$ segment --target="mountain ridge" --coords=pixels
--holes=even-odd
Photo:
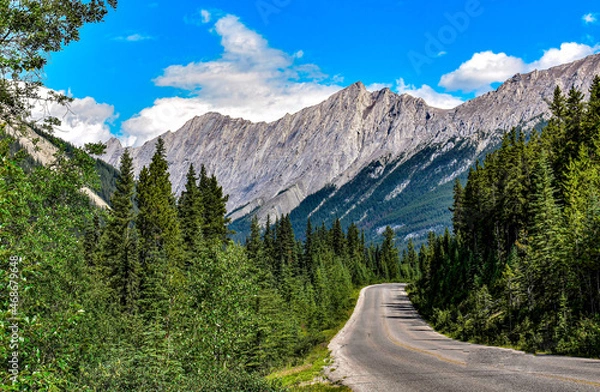
[[[431,108],[423,99],[404,94],[398,95],[388,88],[369,93],[362,82],[357,82],[334,94],[321,103],[284,116],[277,121],[257,123],[212,112],[192,118],[179,130],[163,134],[175,193],[182,191],[188,166],[204,164],[210,173],[214,173],[230,197],[228,206],[232,220],[239,219],[255,212],[263,222],[267,215],[273,216],[292,212],[309,196],[329,185],[341,189],[372,163],[382,160],[392,162],[399,167],[426,148],[448,152],[463,141],[474,149],[469,158],[446,176],[444,184],[464,173],[477,156],[498,141],[504,133],[515,127],[531,128],[549,118],[548,102],[557,84],[564,90],[574,87],[586,92],[594,75],[600,73],[600,55],[593,55],[581,60],[541,71],[515,75],[497,88],[452,109]],[[157,138],[131,150],[136,171],[149,163]],[[102,158],[115,166],[124,148],[114,139],[108,142],[107,152]],[[427,158],[435,160],[435,153]],[[398,195],[406,191],[398,189]]]

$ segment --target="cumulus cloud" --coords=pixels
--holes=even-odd
[[[574,61],[596,53],[600,48],[599,44],[593,47],[584,44],[572,43],[563,43],[560,48],[554,48],[544,51],[544,55],[538,60],[528,65],[527,71],[547,69],[556,66]]]
[[[50,90],[42,88],[40,92],[41,100],[34,103],[31,119],[37,121],[41,120],[49,116],[54,116],[61,120],[61,125],[54,128],[54,134],[59,137],[78,146],[82,146],[86,143],[92,142],[105,141],[112,137],[109,126],[118,116],[115,111],[113,106],[103,103],[99,103],[92,97],[77,98],[67,107],[58,104],[54,102],[47,102],[43,99],[47,97]],[[60,91],[61,95],[66,92]]]
[[[439,85],[451,91],[473,92],[480,94],[492,90],[492,84],[504,81],[517,73],[531,72],[535,69],[542,70],[574,61],[595,53],[600,49],[599,45],[592,47],[581,43],[562,43],[560,48],[553,48],[546,50],[541,58],[531,63],[527,63],[520,58],[490,51],[475,53],[472,58],[465,62],[456,70],[442,76]]]
[[[451,91],[461,90],[465,92],[475,91],[479,93],[482,93],[491,89],[491,83],[506,80],[516,73],[521,72],[525,68],[525,64],[521,59],[501,53],[497,54],[490,51],[483,52],[474,54],[472,58],[463,64],[456,70],[448,74],[443,75],[440,81],[439,85]]]
[[[583,15],[582,20],[587,24],[592,24],[596,22],[597,20],[596,16],[594,14],[590,13]]]
[[[157,86],[172,87],[189,91],[188,97],[157,98],[152,107],[146,108],[132,118],[123,123],[124,142],[129,145],[140,145],[146,140],[170,130],[175,131],[191,118],[211,111],[255,121],[273,121],[288,113],[293,113],[305,107],[319,103],[342,88],[333,81],[326,83],[329,78],[315,64],[296,64],[303,55],[302,50],[292,54],[270,47],[269,43],[262,36],[246,27],[236,16],[228,15],[221,18],[215,23],[214,30],[220,37],[223,50],[221,57],[215,60],[194,62],[184,65],[171,65],[164,70],[162,75],[153,80]]]
[[[443,109],[451,109],[463,103],[461,99],[446,93],[440,93],[436,91],[431,87],[425,84],[418,88],[411,84],[407,84],[402,77],[396,81],[396,91],[400,94],[408,94],[414,97],[418,97],[424,99],[430,106]]]

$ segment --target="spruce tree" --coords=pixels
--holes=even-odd
[[[266,262],[270,269],[273,274],[275,274],[275,257],[276,259],[275,250],[275,231],[272,226],[271,221],[270,215],[267,215],[267,217],[265,225],[265,229],[263,235],[263,240]]]
[[[313,234],[313,230],[311,221],[309,216],[307,220],[305,235],[305,240],[302,260],[303,260],[301,268],[305,271],[303,272],[308,275],[312,283],[314,283],[314,264],[313,260],[314,254]]]
[[[392,281],[397,281],[400,277],[399,270],[400,266],[400,262],[398,250],[395,245],[394,241],[395,237],[395,231],[389,226],[387,226],[384,232],[384,240],[381,249],[381,253],[382,263],[385,267],[385,272],[387,272],[387,278]]]
[[[99,257],[98,253],[99,249],[99,241],[101,237],[102,233],[99,214],[95,213],[93,217],[92,221],[87,224],[86,227],[83,244],[84,248],[84,253],[90,267],[97,267]]]
[[[202,231],[204,210],[202,200],[202,196],[198,187],[198,180],[193,165],[190,165],[186,178],[185,190],[181,194],[178,204],[178,211],[180,222],[183,241],[189,251],[198,250],[202,240]]]
[[[260,227],[258,220],[258,216],[254,215],[251,220],[250,235],[246,240],[246,248],[249,260],[257,260],[259,255],[262,250],[263,246],[261,238]]]
[[[139,179],[137,197],[139,212],[136,223],[140,233],[140,260],[143,271],[141,290],[145,309],[149,317],[163,317],[171,311],[182,287],[182,270],[184,259],[183,247],[175,198],[171,189],[164,141],[159,137],[149,168],[142,168]],[[168,324],[168,319],[164,321]]]
[[[204,206],[202,229],[204,239],[208,242],[218,241],[224,243],[228,241],[227,237],[229,233],[227,226],[230,222],[230,219],[226,217],[227,211],[226,206],[229,196],[223,194],[223,188],[219,185],[215,175],[208,176],[203,164],[201,168],[199,189],[202,196],[202,202]]]
[[[528,243],[530,250],[528,257],[528,267],[529,285],[534,287],[533,293],[537,296],[532,298],[535,302],[530,304],[543,309],[554,309],[559,303],[560,294],[565,293],[567,280],[566,254],[564,252],[565,236],[563,216],[555,198],[555,190],[552,185],[554,180],[552,171],[548,162],[546,153],[542,152],[534,172],[534,182],[536,191],[532,201],[532,220],[530,226],[530,235]]]
[[[597,141],[600,135],[600,75],[596,75],[594,78],[589,90],[590,96],[589,100],[586,106],[586,111],[583,128],[584,137],[586,146],[591,153],[592,156],[596,156],[594,142]]]
[[[110,285],[118,296],[120,304],[129,312],[134,312],[137,306],[141,273],[138,255],[138,241],[137,230],[134,226],[135,216],[133,200],[135,187],[132,158],[127,148],[121,158],[119,175],[116,182],[116,189],[111,199],[112,208],[109,212],[108,223],[102,241],[102,245],[105,262],[107,266]]]
[[[450,210],[453,214],[452,220],[454,233],[457,234],[463,230],[465,226],[464,208],[463,207],[464,189],[459,179],[457,178],[454,185],[454,200],[453,205]]]
[[[331,230],[331,236],[333,248],[335,254],[341,257],[345,255],[346,248],[345,239],[345,235],[342,228],[339,218],[336,219]]]
[[[418,256],[415,249],[414,242],[412,238],[410,238],[407,245],[406,254],[406,258],[403,262],[408,266],[408,268],[412,275],[411,278],[419,278],[421,271],[419,271],[418,260]]]

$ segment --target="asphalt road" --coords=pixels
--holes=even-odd
[[[344,328],[329,344],[334,361],[326,373],[333,380],[340,380],[355,391],[458,391],[462,392],[477,391],[561,392],[566,391],[600,391],[600,361],[587,359],[552,356],[536,356],[513,350],[478,345],[455,341],[435,332],[418,315],[407,297],[404,284],[386,284],[367,287],[362,291],[353,315]]]

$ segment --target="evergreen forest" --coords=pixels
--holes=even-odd
[[[470,170],[465,187],[458,180],[454,187],[453,219],[454,235],[447,232],[441,236],[430,234],[427,245],[421,249],[418,258],[420,277],[412,287],[411,298],[422,314],[426,316],[436,328],[456,338],[487,344],[516,347],[528,351],[600,357],[600,77],[595,77],[586,102],[582,92],[572,88],[565,94],[556,86],[550,106],[552,114],[547,126],[540,132],[534,131],[529,135],[515,129],[506,135],[500,149],[492,153]]]
[[[372,282],[409,279],[417,261],[402,263],[394,243],[394,230],[387,228],[382,245],[365,245],[364,234],[352,224],[345,231],[337,219],[332,227],[306,225],[305,241],[297,241],[289,216],[280,216],[261,227],[255,218],[251,223],[251,233],[243,245],[230,241],[226,208],[227,197],[215,177],[190,165],[185,189],[177,199],[172,192],[163,140],[159,139],[151,162],[135,181],[131,157],[127,151],[122,158],[109,211],[94,207],[80,189],[84,186],[100,186],[93,158],[77,148],[59,152],[52,167],[32,165],[24,151],[16,151],[11,138],[1,138],[0,195],[0,248],[3,309],[10,311],[11,291],[18,291],[19,376],[16,385],[10,382],[11,373],[3,373],[4,390],[91,391],[262,391],[282,389],[274,382],[265,382],[264,375],[279,367],[297,362],[313,347],[326,341],[325,331],[336,327],[348,318],[356,289]],[[0,358],[10,358],[11,322],[8,314],[1,321]],[[21,258],[17,265],[19,280],[11,276],[8,264],[15,257]]]

